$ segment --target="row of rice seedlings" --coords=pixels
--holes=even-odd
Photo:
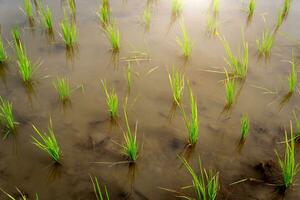
[[[247,115],[243,115],[241,119],[241,140],[243,140],[243,141],[247,138],[249,131],[249,119]]]
[[[234,102],[235,100],[235,93],[236,89],[235,82],[234,78],[230,78],[226,70],[225,71],[226,75],[225,84],[226,103],[226,106],[230,107]]]
[[[50,117],[50,123],[48,128],[48,132],[41,133],[34,125],[32,125],[34,130],[39,137],[39,139],[38,139],[34,136],[32,136],[31,135],[33,144],[37,146],[40,150],[47,152],[48,154],[55,162],[60,163],[61,159],[61,151],[58,143],[55,136],[52,124],[52,121]]]
[[[123,150],[123,152],[131,162],[135,162],[137,160],[138,156],[138,149],[137,136],[136,138],[137,132],[137,124],[136,122],[134,134],[133,134],[129,125],[127,113],[126,108],[126,104],[128,103],[125,103],[124,110],[124,114],[126,126],[126,130],[127,129],[124,134],[124,142],[122,146]]]
[[[60,27],[62,32],[62,37],[67,47],[71,47],[76,43],[77,39],[77,31],[75,22],[71,22],[67,15],[66,16],[66,12],[63,21],[60,23]]]
[[[282,171],[282,175],[285,188],[286,189],[293,185],[294,182],[297,174],[298,174],[300,167],[300,163],[296,162],[295,157],[295,139],[293,135],[292,124],[290,127],[290,139],[288,138],[287,133],[286,131],[285,134],[285,151],[284,156],[282,159],[279,155],[277,151],[276,152],[276,153],[278,160],[279,165]]]
[[[22,42],[21,44],[20,42],[15,45],[15,51],[17,58],[17,62],[19,69],[19,73],[23,81],[26,83],[30,82],[32,78],[34,71],[34,70],[33,66],[26,53],[25,47],[23,47]]]
[[[175,15],[179,14],[182,10],[183,7],[182,0],[172,0],[172,13]]]
[[[97,200],[105,200],[103,199],[109,200],[110,198],[109,199],[109,194],[106,186],[104,186],[104,192],[102,192],[101,187],[97,178],[98,177],[94,177],[94,179],[90,176],[91,181],[93,186],[94,192]]]
[[[218,34],[217,30],[218,24],[217,20],[215,16],[208,16],[207,21],[207,30],[210,35],[216,35]]]
[[[239,50],[239,55],[238,57],[234,56],[234,55],[228,43],[225,38],[221,39],[222,42],[227,56],[226,62],[227,62],[230,68],[234,73],[234,74],[240,78],[245,78],[247,74],[248,70],[248,64],[249,60],[248,56],[249,56],[248,48],[248,44],[243,38],[242,46],[242,50],[243,51]]]
[[[109,40],[113,51],[115,51],[115,52],[119,50],[120,46],[120,34],[119,30],[115,24],[116,23],[114,23],[107,25],[107,26],[105,30],[107,36]]]
[[[31,1],[32,0],[24,0],[24,11],[26,15],[28,18],[32,18],[33,16],[33,7]]]
[[[262,33],[262,37],[256,41],[258,50],[258,54],[261,56],[266,56],[270,55],[272,47],[273,47],[274,41],[274,35],[267,29]]]
[[[216,14],[219,12],[220,2],[219,0],[213,0],[213,12]]]
[[[1,188],[0,189],[9,199],[14,200],[28,200],[28,199],[27,195],[22,193],[20,190],[21,189],[16,188],[16,189],[18,193],[18,197],[16,198],[11,195],[7,192]],[[39,200],[38,194],[35,195],[35,200]]]
[[[0,124],[5,127],[5,134],[4,138],[6,138],[8,134],[12,133],[15,131],[17,123],[14,118],[13,112],[12,103],[6,100],[2,99],[2,97],[0,97]]]
[[[189,37],[187,33],[186,27],[185,27],[184,23],[181,23],[180,25],[182,33],[182,37],[177,37],[177,42],[181,49],[184,56],[185,57],[187,58],[191,55],[192,45],[191,39]]]
[[[15,45],[19,45],[21,41],[21,35],[20,30],[18,26],[16,26],[12,28],[11,32],[13,39],[13,40],[15,44]]]
[[[180,71],[179,70],[175,70],[175,69],[173,66],[172,74],[169,74],[169,80],[173,96],[174,101],[179,105],[180,102],[182,98],[185,82],[184,75],[180,73]]]
[[[291,71],[288,77],[288,80],[289,92],[292,93],[296,90],[297,86],[298,78],[298,73],[296,67],[294,55],[292,55],[292,60],[290,61],[291,67]]]
[[[110,11],[108,0],[103,0],[101,5],[98,11],[97,10],[97,14],[101,22],[101,23],[106,24],[108,24],[110,20],[111,13],[111,9]]]
[[[143,14],[143,22],[147,28],[148,27],[150,26],[150,25],[152,13],[151,12],[151,8],[152,7],[148,6],[144,9]]]
[[[44,5],[40,5],[40,13],[42,18],[41,21],[43,25],[49,32],[53,31],[53,20],[52,13],[51,9],[47,6],[45,7]]]
[[[248,14],[249,16],[253,16],[255,8],[256,8],[256,0],[251,0],[249,1],[248,10]]]
[[[199,158],[198,164],[199,172],[197,173],[193,170],[189,163],[183,158],[179,157],[181,161],[184,165],[189,173],[192,177],[192,183],[193,183],[192,187],[194,190],[196,196],[195,199],[200,200],[215,200],[217,199],[217,195],[220,188],[219,178],[219,174],[218,172],[214,174],[211,170],[207,171],[202,166],[201,160]],[[187,197],[183,197],[187,199],[191,199],[193,198]]]
[[[1,35],[0,36],[0,64],[5,62],[6,61],[8,57],[6,51],[4,47],[3,41]]]
[[[105,92],[106,97],[106,101],[108,109],[109,112],[112,119],[116,119],[118,116],[118,97],[116,93],[114,88],[110,89],[108,88],[105,80],[102,80],[102,85]]]
[[[188,131],[188,141],[189,145],[194,145],[197,143],[199,136],[199,122],[198,115],[197,102],[189,85],[189,94],[190,100],[191,114],[190,118],[187,117],[185,112],[183,108],[182,109],[184,119],[186,127]]]
[[[57,79],[53,84],[58,93],[59,99],[63,102],[67,101],[70,98],[71,92],[69,81],[67,78],[57,78]]]

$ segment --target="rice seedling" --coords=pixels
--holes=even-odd
[[[108,0],[103,0],[101,5],[97,13],[98,16],[100,20],[103,24],[107,24],[110,20],[110,18],[111,12],[109,7]]]
[[[69,99],[71,92],[70,86],[69,82],[67,78],[58,78],[53,84],[58,93],[59,99],[63,102]]]
[[[248,135],[249,131],[249,119],[247,115],[243,115],[241,119],[241,139],[244,140],[245,140]]]
[[[177,42],[180,47],[182,50],[183,54],[186,58],[190,56],[191,54],[191,48],[192,44],[190,38],[188,36],[186,28],[184,24],[182,22],[181,24],[182,38],[177,37]]]
[[[33,16],[33,9],[32,5],[31,0],[24,0],[24,11],[27,17],[32,18]]]
[[[132,71],[131,66],[129,61],[128,66],[126,70],[126,74],[127,86],[130,92],[132,85]]]
[[[120,47],[120,34],[118,29],[115,24],[109,24],[106,28],[106,34],[110,42],[111,46],[113,50],[114,51],[118,51]]]
[[[0,64],[5,62],[7,59],[8,58],[7,55],[6,51],[4,47],[3,41],[1,35],[0,36]]]
[[[95,195],[97,200],[104,200],[106,196],[106,200],[107,200],[111,199],[109,198],[109,194],[106,186],[104,186],[104,192],[103,194],[98,180],[97,177],[94,177],[94,180],[90,175],[90,178],[92,182],[93,187]]]
[[[0,189],[9,199],[14,200],[28,200],[27,195],[23,194],[17,187],[16,189],[18,193],[18,197],[16,198],[11,195],[7,192],[1,188]],[[37,194],[36,193],[35,200],[39,200],[39,198]]]
[[[188,141],[190,145],[194,145],[197,143],[199,136],[199,123],[198,116],[197,103],[195,98],[190,87],[189,88],[189,94],[190,100],[191,114],[190,118],[187,117],[185,111],[182,109],[184,119],[186,127],[188,131]]]
[[[248,44],[243,38],[242,46],[242,50],[243,51],[239,50],[239,56],[235,57],[228,43],[225,38],[221,39],[221,40],[223,44],[227,57],[226,61],[231,69],[237,77],[241,78],[245,78],[247,74],[248,70],[248,53]]]
[[[178,14],[182,11],[183,3],[182,5],[182,0],[172,0],[172,13],[176,15],[177,14]]]
[[[63,20],[60,24],[60,26],[62,33],[62,37],[67,47],[71,47],[76,43],[77,39],[77,35],[76,24],[74,22],[70,22],[67,15],[66,14]]]
[[[214,13],[218,13],[219,12],[220,2],[219,0],[213,0],[213,9]]]
[[[40,140],[33,136],[32,137],[31,135],[33,144],[37,146],[40,150],[47,152],[48,154],[55,162],[60,163],[61,157],[61,151],[55,136],[52,124],[52,121],[50,117],[50,123],[48,129],[48,133],[44,132],[45,133],[41,133],[34,125],[32,125],[34,130],[39,137]]]
[[[290,8],[291,0],[284,0],[284,5],[282,11],[283,16],[285,17],[288,13]]]
[[[297,86],[298,79],[298,75],[296,67],[294,55],[292,56],[292,60],[290,61],[291,65],[291,71],[288,77],[288,80],[289,92],[292,93],[296,90]]]
[[[251,16],[252,16],[256,7],[256,0],[251,0],[249,1],[248,10],[248,15]]]
[[[148,27],[150,26],[151,18],[151,14],[152,16],[151,12],[151,8],[148,6],[144,9],[143,14],[143,21],[147,28]]]
[[[19,45],[19,44],[21,40],[20,39],[20,32],[19,27],[15,26],[16,27],[13,27],[11,31],[13,38],[14,43],[18,45]]]
[[[108,108],[108,110],[112,119],[116,119],[118,115],[118,97],[116,93],[114,88],[112,89],[110,89],[108,88],[105,80],[103,80],[101,81],[105,92],[106,97],[106,101]]]
[[[226,70],[225,69],[226,77],[225,82],[225,86],[226,102],[228,107],[229,105],[229,107],[234,103],[235,97],[235,82],[233,78],[229,78],[229,76]]]
[[[184,88],[185,82],[184,77],[185,76],[181,74],[179,70],[175,70],[175,69],[173,66],[172,74],[169,74],[169,80],[173,96],[174,101],[179,105],[179,104],[181,100]]]
[[[52,31],[53,29],[53,20],[52,13],[51,9],[47,6],[46,8],[42,6],[41,5],[41,10],[40,15],[41,13],[42,21],[41,19],[43,26],[47,29],[49,30],[47,31]]]
[[[218,173],[214,174],[213,173],[212,171],[206,171],[202,166],[201,160],[199,158],[198,164],[199,172],[197,173],[193,170],[189,163],[184,159],[184,158],[180,157],[179,158],[186,168],[189,173],[192,177],[192,183],[193,183],[192,187],[194,191],[196,196],[195,199],[200,200],[214,200],[217,198],[217,194],[220,188],[219,179],[219,175]],[[193,198],[185,197],[187,199],[191,199]]]
[[[0,97],[1,104],[0,105],[0,122],[5,128],[6,133],[5,134],[4,138],[10,133],[14,132],[16,128],[17,123],[14,119],[12,104],[8,101],[2,99],[2,97]]]
[[[75,14],[76,12],[76,4],[75,0],[68,0],[67,3],[68,1],[68,6],[71,14]]]
[[[24,47],[23,47],[21,43],[20,42],[18,46],[16,43],[15,50],[17,58],[17,62],[19,69],[19,73],[21,77],[24,82],[30,82],[32,78],[34,71],[32,64],[29,59],[26,53],[26,51]]]
[[[294,110],[293,115],[294,119],[295,129],[294,131],[296,135],[297,136],[295,136],[298,140],[300,136],[300,117],[297,116]]]
[[[262,37],[256,41],[259,55],[261,56],[265,56],[270,55],[272,47],[273,47],[274,39],[274,37],[272,33],[267,29],[262,33]]]
[[[217,30],[218,24],[216,18],[217,17],[212,16],[208,16],[207,21],[207,30],[210,35],[217,35]]]
[[[130,161],[134,162],[137,160],[138,156],[138,146],[136,137],[137,127],[137,122],[135,127],[135,131],[133,134],[129,125],[127,113],[126,108],[126,104],[124,107],[124,114],[126,125],[126,129],[127,129],[125,133],[124,134],[124,144],[122,145],[123,149],[123,153],[127,156]]]
[[[282,174],[284,185],[286,189],[293,185],[294,182],[297,174],[298,174],[300,167],[299,163],[295,160],[295,140],[293,135],[292,124],[290,127],[290,139],[288,138],[287,133],[286,131],[285,134],[285,151],[284,156],[282,159],[279,155],[277,151],[276,150],[277,159],[278,157],[278,162],[282,172]]]

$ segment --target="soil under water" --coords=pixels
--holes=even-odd
[[[249,44],[249,72],[245,81],[238,81],[237,99],[231,109],[224,111],[225,99],[224,86],[221,81],[225,78],[224,74],[209,72],[211,70],[222,71],[226,65],[224,48],[218,37],[208,35],[206,29],[207,16],[212,13],[210,0],[185,0],[180,18],[172,17],[171,8],[171,1],[110,0],[111,9],[121,34],[121,46],[119,54],[112,54],[109,43],[96,14],[99,2],[95,0],[76,0],[76,22],[79,36],[77,46],[72,53],[67,51],[59,32],[59,23],[63,17],[63,8],[66,1],[46,1],[53,11],[55,25],[54,35],[50,37],[38,21],[39,17],[36,12],[31,25],[20,9],[22,2],[17,0],[0,0],[0,20],[2,37],[9,41],[12,39],[10,31],[15,25],[20,26],[22,40],[33,63],[41,63],[34,76],[32,88],[25,87],[19,76],[12,47],[7,49],[11,60],[0,67],[0,95],[12,102],[16,119],[19,123],[16,134],[0,141],[0,187],[11,194],[17,194],[16,187],[33,199],[36,192],[42,200],[78,200],[95,199],[89,175],[98,177],[102,185],[106,185],[111,195],[111,199],[176,199],[176,195],[160,188],[177,190],[193,197],[193,193],[190,189],[180,190],[181,187],[191,185],[191,178],[176,155],[182,155],[196,168],[200,156],[204,167],[220,172],[221,187],[217,199],[240,200],[300,199],[300,191],[297,185],[282,194],[275,185],[281,183],[281,178],[274,149],[283,153],[284,130],[289,128],[289,122],[293,111],[299,112],[299,93],[288,96],[287,76],[290,71],[290,62],[293,48],[297,60],[299,59],[300,35],[299,29],[300,11],[300,1],[292,1],[291,8],[286,19],[276,34],[275,44],[269,59],[258,59],[256,41],[261,35],[265,27],[274,28],[279,10],[284,1],[258,0],[253,18],[249,22],[246,11],[248,3],[235,0],[221,0],[218,17],[218,34],[225,37],[236,54],[242,39],[242,29]],[[187,148],[187,132],[180,110],[174,106],[168,78],[168,74],[173,65],[182,70],[190,83],[197,100],[200,123],[200,136],[198,144],[192,149]],[[122,143],[123,139],[124,120],[121,107],[119,111],[119,118],[115,124],[111,122],[107,110],[104,92],[101,85],[100,79],[105,79],[111,86],[115,87],[121,104],[128,95],[128,112],[131,128],[138,121],[137,136],[141,153],[135,165],[121,164],[111,165],[97,162],[119,162],[125,160],[117,143]],[[44,131],[48,124],[50,115],[63,155],[62,165],[55,165],[46,154],[35,147],[31,142],[31,135],[35,134],[32,128],[32,123]],[[58,77],[70,77],[72,88],[84,85],[84,91],[76,90],[72,93],[70,102],[63,105],[59,100],[52,83]],[[180,23],[182,16],[193,43],[191,58],[184,60],[176,41],[176,37],[181,36]],[[249,135],[244,143],[240,143],[240,119],[243,113],[247,113],[251,122]],[[134,72],[132,90],[128,93],[125,75],[127,65],[126,58],[136,56],[142,60],[130,62]],[[146,4],[152,4],[152,17],[149,30],[141,22],[142,14]],[[185,89],[183,104],[188,111],[188,93]],[[230,185],[245,178],[250,180]],[[4,194],[0,194],[0,199],[8,199]],[[297,146],[296,159],[300,159]]]

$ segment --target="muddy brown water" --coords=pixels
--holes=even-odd
[[[177,199],[173,193],[160,189],[160,187],[181,191],[190,196],[194,195],[191,190],[180,190],[181,187],[191,185],[191,178],[176,156],[183,155],[196,168],[200,156],[204,167],[220,172],[221,187],[217,199],[247,200],[252,199],[268,200],[273,199],[300,199],[300,191],[297,185],[291,189],[283,197],[270,183],[278,184],[281,180],[274,150],[283,151],[283,145],[277,143],[284,139],[284,129],[288,127],[293,111],[299,111],[299,96],[298,92],[287,99],[287,76],[290,70],[289,60],[293,48],[298,59],[300,36],[299,28],[300,12],[300,2],[294,0],[287,18],[276,34],[275,44],[269,60],[258,60],[255,40],[260,37],[264,27],[269,26],[271,30],[276,22],[278,12],[284,1],[258,0],[256,10],[251,22],[247,24],[247,15],[243,9],[247,8],[247,3],[236,0],[221,0],[218,18],[220,35],[226,37],[235,53],[241,41],[241,29],[244,29],[245,37],[249,44],[249,72],[245,81],[238,83],[239,92],[236,103],[229,111],[223,112],[225,101],[224,87],[220,81],[225,78],[223,74],[212,73],[205,70],[223,70],[225,53],[221,43],[217,37],[209,37],[206,33],[206,20],[211,11],[211,2],[207,0],[185,0],[182,15],[193,44],[191,57],[187,62],[183,59],[175,38],[180,34],[179,19],[173,20],[171,12],[171,1],[110,0],[111,9],[121,33],[121,47],[119,55],[114,56],[110,50],[110,46],[96,15],[96,11],[99,4],[96,0],[76,0],[76,22],[79,36],[76,50],[71,58],[67,53],[59,33],[59,22],[63,16],[64,1],[47,1],[53,11],[55,26],[54,40],[50,40],[40,24],[36,12],[34,25],[30,25],[21,10],[22,2],[15,0],[0,0],[0,20],[2,36],[7,40],[11,40],[10,29],[16,25],[20,26],[22,38],[30,58],[34,63],[43,62],[34,75],[34,83],[31,89],[26,88],[19,77],[13,51],[9,48],[10,61],[0,68],[0,95],[12,102],[16,119],[19,123],[16,135],[0,141],[0,187],[12,194],[17,194],[15,187],[19,188],[32,199],[37,192],[42,200],[95,199],[89,175],[97,176],[102,184],[107,186],[112,199]],[[125,160],[117,143],[122,143],[123,139],[121,127],[125,127],[121,108],[117,126],[111,123],[106,107],[104,93],[100,84],[100,79],[106,79],[109,84],[115,87],[121,102],[128,96],[125,75],[126,63],[123,58],[136,55],[136,52],[147,52],[150,60],[131,63],[135,74],[131,92],[128,97],[129,120],[132,127],[138,121],[138,138],[140,153],[136,166],[125,164],[114,165],[102,164],[95,162],[117,162]],[[172,64],[181,69],[189,80],[197,101],[200,120],[200,136],[198,144],[192,149],[186,149],[187,133],[180,111],[173,108],[168,76]],[[47,155],[36,148],[31,142],[32,124],[44,130],[48,124],[51,115],[55,132],[63,154],[63,166],[55,166]],[[71,102],[64,106],[60,103],[52,82],[58,77],[70,77],[72,88],[84,84],[84,92],[76,90],[72,93]],[[249,136],[243,145],[239,145],[240,131],[240,118],[243,113],[248,113],[251,122]],[[152,17],[150,27],[147,31],[141,22],[142,12],[147,4],[152,4]],[[234,185],[229,184],[245,178],[255,178],[264,182],[244,182]],[[188,109],[187,89],[184,96],[183,105]],[[267,93],[258,87],[266,88],[273,92]],[[1,199],[8,199],[4,194],[0,194]],[[300,160],[298,152],[295,157]]]

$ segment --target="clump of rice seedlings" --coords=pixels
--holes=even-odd
[[[290,8],[291,0],[284,0],[284,5],[282,11],[283,16],[285,17],[288,13]]]
[[[101,5],[97,13],[98,16],[100,20],[103,24],[107,24],[110,20],[110,18],[111,12],[109,7],[108,2],[107,0],[103,0]]]
[[[1,35],[0,36],[0,64],[5,62],[7,59],[8,58],[7,55],[6,51],[4,47],[3,41]]]
[[[45,7],[41,7],[41,11],[42,21],[41,19],[43,26],[47,29],[49,30],[47,31],[52,31],[53,29],[53,20],[52,13],[51,9],[47,6],[45,9]]]
[[[247,115],[243,115],[241,119],[241,139],[244,140],[245,140],[248,135],[249,131],[249,119]]]
[[[191,110],[191,114],[190,118],[187,117],[185,112],[182,108],[183,114],[183,115],[186,127],[188,131],[188,142],[190,145],[194,145],[197,143],[199,136],[199,123],[198,116],[197,103],[195,98],[190,87],[189,88],[190,104]]]
[[[30,82],[34,71],[32,64],[29,59],[26,53],[26,51],[24,47],[23,47],[21,43],[19,43],[19,45],[16,44],[15,50],[17,58],[17,62],[19,69],[19,73],[21,77],[24,82]]]
[[[251,16],[252,16],[256,7],[256,0],[251,0],[249,1],[248,10],[248,15]]]
[[[296,90],[297,87],[298,77],[295,61],[294,54],[292,57],[292,60],[290,61],[291,65],[291,71],[288,77],[288,80],[289,92],[292,93]]]
[[[5,128],[6,133],[5,136],[5,137],[10,133],[15,131],[17,123],[14,119],[12,104],[8,101],[2,99],[2,97],[0,97],[1,104],[0,105],[0,122]]]
[[[129,125],[127,113],[126,108],[126,104],[124,107],[124,114],[126,125],[126,129],[127,129],[125,133],[124,134],[124,144],[122,145],[123,149],[123,153],[127,156],[130,161],[134,162],[137,160],[138,156],[138,145],[136,137],[137,129],[137,122],[135,127],[135,131],[133,134]]]
[[[40,150],[47,152],[50,157],[56,162],[59,163],[61,159],[61,153],[60,148],[56,139],[53,128],[51,117],[50,120],[50,124],[48,128],[48,133],[45,133],[47,132],[41,133],[33,124],[32,126],[36,133],[39,137],[39,139],[31,135],[33,144],[37,146]]]
[[[231,69],[234,73],[234,74],[240,78],[245,78],[247,74],[248,70],[248,57],[249,55],[248,50],[248,44],[243,38],[242,52],[240,49],[239,51],[239,55],[238,57],[234,56],[234,55],[228,43],[225,39],[222,39],[222,41],[227,57],[226,61]]]
[[[270,55],[272,47],[273,47],[274,40],[274,36],[268,29],[263,32],[261,39],[259,39],[256,41],[259,55],[261,56],[265,56]]]
[[[209,34],[213,35],[217,35],[217,28],[218,24],[216,18],[212,16],[208,16],[207,21],[207,29]]]
[[[98,180],[97,177],[94,177],[94,180],[90,175],[90,178],[92,182],[93,187],[95,195],[97,200],[105,200],[103,199],[109,200],[110,198],[109,199],[109,194],[106,186],[104,186],[104,194],[102,191]]]
[[[114,51],[118,51],[120,47],[120,34],[118,29],[116,25],[114,24],[109,24],[106,28],[106,34],[110,42],[111,46],[113,50]]]
[[[213,0],[213,9],[214,13],[218,13],[219,12],[220,2],[219,0]]]
[[[300,117],[297,116],[295,112],[293,112],[294,120],[295,128],[294,132],[295,130],[296,138],[299,139],[300,135]]]
[[[76,5],[75,0],[68,0],[68,6],[71,14],[75,14],[76,10]]]
[[[179,104],[181,100],[184,88],[185,82],[184,77],[185,76],[181,74],[179,70],[175,70],[175,69],[173,66],[172,74],[169,74],[169,80],[173,96],[174,101],[179,105]]]
[[[276,154],[278,158],[278,162],[280,167],[282,171],[282,174],[284,185],[286,189],[293,185],[295,179],[297,174],[298,174],[300,167],[299,163],[295,161],[295,140],[293,134],[292,126],[291,124],[290,131],[290,139],[288,138],[287,133],[286,131],[285,134],[285,153],[283,158],[280,157],[276,150]]]
[[[116,93],[114,88],[112,89],[110,89],[108,88],[105,80],[103,80],[101,81],[105,92],[106,97],[106,101],[108,108],[108,110],[112,119],[116,119],[118,115],[118,97]]]
[[[143,20],[144,24],[148,27],[150,26],[151,18],[152,13],[151,15],[151,10],[150,6],[148,6],[144,9],[143,14]]]
[[[183,5],[182,4],[182,0],[172,0],[172,13],[175,14],[179,14],[182,10]]]
[[[15,26],[16,27],[13,27],[11,31],[13,38],[14,43],[18,45],[19,45],[19,44],[21,40],[20,41],[21,36],[20,38],[20,32],[19,27]]]
[[[69,82],[67,78],[58,78],[53,84],[58,93],[59,97],[59,99],[63,102],[69,99],[71,92],[70,86]]]
[[[229,76],[226,70],[225,71],[226,75],[225,84],[225,88],[226,100],[227,106],[231,106],[234,102],[235,98],[235,82],[233,78],[229,78]]]
[[[202,166],[200,158],[198,164],[199,172],[197,173],[195,172],[187,161],[183,158],[179,157],[181,161],[184,165],[189,173],[192,177],[192,183],[193,183],[192,187],[194,190],[196,196],[195,199],[200,200],[215,200],[217,199],[217,195],[220,188],[219,177],[219,173],[214,174],[211,170],[209,171],[205,170]],[[187,199],[191,199],[193,198],[185,197]]]
[[[182,38],[177,37],[177,42],[180,47],[182,50],[183,54],[186,58],[190,56],[191,54],[191,49],[192,43],[187,33],[187,31],[185,26],[182,22],[181,24]]]
[[[65,43],[67,47],[71,47],[76,43],[77,39],[77,35],[76,24],[74,22],[70,22],[67,15],[66,14],[63,20],[60,24],[60,27],[62,32],[62,36]]]
[[[33,16],[33,9],[32,5],[31,0],[24,0],[24,11],[27,17],[32,18]]]

